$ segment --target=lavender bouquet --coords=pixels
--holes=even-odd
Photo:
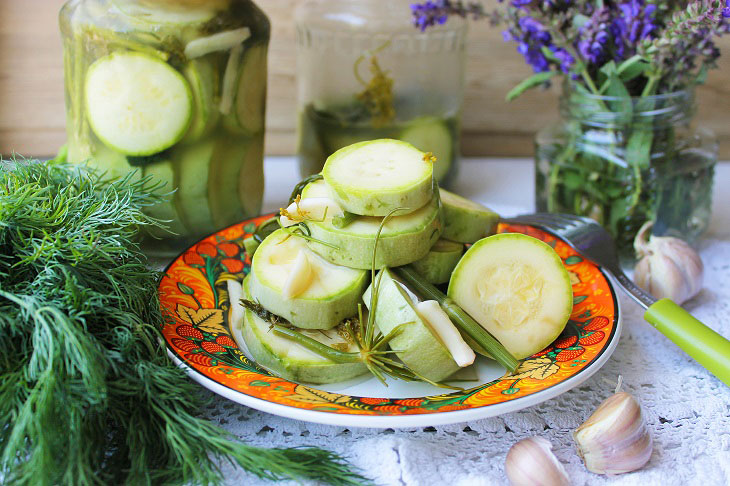
[[[729,1],[626,0],[622,1],[548,0],[513,0],[488,13],[481,4],[438,0],[412,5],[415,25],[422,30],[445,21],[452,15],[486,18],[503,27],[504,40],[517,43],[517,49],[535,72],[507,94],[510,101],[529,89],[545,85],[558,75],[564,79],[560,110],[565,123],[541,132],[536,139],[537,197],[539,210],[587,215],[601,222],[618,238],[619,246],[628,251],[636,231],[648,220],[654,221],[654,231],[659,234],[671,233],[691,240],[702,232],[709,222],[711,188],[717,146],[708,134],[688,129],[694,108],[694,86],[703,82],[709,69],[715,67],[720,53],[713,40],[728,31]]]

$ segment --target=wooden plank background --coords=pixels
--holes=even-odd
[[[7,155],[13,151],[28,155],[48,155],[53,153],[65,140],[62,63],[57,18],[63,0],[0,0],[0,153]],[[505,103],[504,97],[511,87],[530,73],[512,43],[504,43],[499,32],[483,23],[473,23],[470,34],[467,74],[467,88],[463,118],[463,152],[468,155],[505,155],[528,156],[532,154],[532,139],[535,131],[556,119],[556,88],[547,93],[532,92],[511,103]],[[259,5],[270,15],[273,27],[270,60],[267,130],[267,154],[292,154],[295,146],[295,76],[296,56],[292,15],[294,8],[301,0],[258,0]],[[716,130],[721,143],[721,157],[730,158],[730,37],[720,42],[725,56],[718,69],[710,74],[707,85],[699,89],[698,123]],[[495,0],[486,1],[490,8]]]

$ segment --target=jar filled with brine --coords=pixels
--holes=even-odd
[[[439,182],[447,184],[454,176],[458,167],[460,119],[464,88],[466,25],[464,19],[454,17],[447,23],[422,32],[413,25],[410,5],[413,0],[309,0],[301,5],[296,12],[298,52],[297,65],[299,117],[298,126],[298,154],[301,173],[306,176],[320,171],[327,157],[340,148],[359,141],[382,138],[389,138],[407,141],[422,151],[433,153],[437,159],[433,172]]]
[[[68,159],[75,163],[85,162],[113,177],[145,178],[164,184],[162,191],[168,194],[164,201],[149,209],[150,215],[169,221],[174,235],[167,233],[152,235],[162,239],[159,246],[177,246],[258,213],[263,195],[263,153],[268,46],[271,27],[266,16],[251,0],[69,0],[61,10],[60,23],[63,38],[68,147]]]

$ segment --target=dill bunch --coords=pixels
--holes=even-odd
[[[338,485],[362,484],[368,481],[351,470],[341,457],[319,448],[261,449],[236,442],[228,433],[195,415],[202,404],[198,386],[168,360],[158,331],[162,322],[156,290],[159,273],[150,270],[136,240],[141,227],[161,224],[145,215],[142,209],[159,201],[158,187],[148,179],[135,182],[130,178],[108,181],[98,174],[59,162],[39,163],[18,160],[0,163],[0,389],[0,476],[5,484],[52,485],[221,483],[218,461],[234,462],[258,477],[270,479],[311,479]]]

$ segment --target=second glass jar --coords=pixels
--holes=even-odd
[[[446,24],[422,33],[411,22],[409,0],[313,0],[305,3],[297,9],[298,75],[298,156],[302,177],[319,172],[328,156],[340,148],[359,141],[381,138],[392,138],[407,141],[421,150],[433,153],[437,158],[433,174],[443,185],[452,180],[458,169],[460,149],[460,118],[464,88],[466,21],[455,17]]]

